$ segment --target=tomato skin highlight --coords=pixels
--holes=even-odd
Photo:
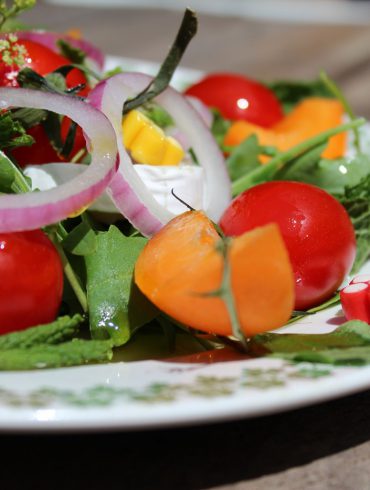
[[[250,122],[267,128],[272,126],[278,122],[283,118],[283,111],[279,101],[275,95],[269,88],[258,82],[241,75],[229,73],[214,73],[206,76],[202,80],[186,89],[185,94],[196,97],[209,107],[217,108],[224,117],[231,120],[245,120]]]
[[[28,327],[53,321],[56,317],[60,306],[63,290],[63,270],[59,254],[50,240],[41,230],[28,231],[11,233],[0,233],[0,334],[23,329]]]
[[[273,222],[278,224],[289,253],[295,277],[295,309],[304,310],[318,305],[332,296],[350,271],[354,261],[356,252],[356,245],[354,229],[346,211],[340,203],[325,191],[312,185],[298,182],[275,181],[258,185],[246,191],[236,198],[227,209],[221,219],[220,226],[226,235],[237,236],[248,230]]]

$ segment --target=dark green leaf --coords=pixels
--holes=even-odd
[[[169,51],[156,76],[148,86],[134,98],[126,102],[123,109],[123,114],[125,114],[131,110],[151,100],[167,88],[178,65],[189,43],[196,33],[198,24],[196,14],[191,10],[187,8],[184,15],[181,25],[175,40]]]
[[[30,180],[26,177],[24,175],[20,169],[2,152],[0,150],[0,192],[9,193],[20,193],[29,192],[31,188]]]
[[[57,40],[57,44],[60,50],[62,55],[72,62],[72,63],[81,64],[85,61],[86,55],[86,53],[80,49],[73,46],[69,43],[62,39]]]

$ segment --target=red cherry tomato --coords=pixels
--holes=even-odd
[[[25,67],[29,67],[42,76],[46,75],[63,66],[72,64],[68,59],[54,52],[46,46],[30,40],[18,40],[17,44],[23,46],[26,50],[25,63],[22,67],[16,66],[9,66],[0,61],[0,86],[18,87],[17,77],[20,70]],[[48,136],[42,126],[38,125],[29,129],[28,133],[35,139],[35,143],[29,147],[20,147],[11,152],[21,167],[27,164],[39,164],[53,162],[64,161],[63,157],[57,153],[50,143]],[[78,92],[79,95],[86,96],[90,90],[85,76],[79,69],[72,69],[66,77],[66,84],[69,89],[84,83],[85,87]],[[76,154],[79,150],[85,147],[85,141],[82,135],[82,131],[78,128],[72,155]],[[67,127],[70,123],[69,118],[63,118],[62,127]],[[62,137],[65,136],[62,129]]]
[[[23,329],[28,327],[53,321],[57,315],[61,301],[63,289],[63,270],[60,258],[53,244],[43,232],[39,230],[11,233],[0,233],[0,334]]]
[[[270,127],[283,118],[283,112],[280,104],[274,93],[268,88],[262,84],[241,75],[226,73],[216,73],[208,75],[199,82],[186,89],[185,94],[196,97],[209,107],[217,108],[224,118],[234,120],[238,120],[242,119],[264,127]]]
[[[226,235],[235,236],[262,225],[275,221],[279,226],[289,253],[295,277],[295,309],[302,310],[316,306],[329,298],[335,292],[351,269],[355,257],[356,247],[354,230],[348,214],[341,204],[329,194],[320,188],[303,183],[283,181],[274,181],[256,186],[246,191],[236,198],[227,209],[221,219],[220,226]]]
[[[25,62],[21,67],[15,65],[10,66],[0,61],[0,86],[14,87],[18,87],[17,77],[19,72],[22,68],[29,67],[39,74],[44,76],[54,71],[62,66],[70,65],[71,61],[55,52],[43,45],[33,41],[27,40],[18,40],[16,44],[24,47],[26,51]],[[75,68],[69,72],[66,78],[66,85],[70,88],[82,84],[87,85],[78,93],[83,96],[87,94],[89,90],[85,75],[79,70]]]

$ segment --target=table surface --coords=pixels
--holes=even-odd
[[[0,476],[0,487],[6,489],[30,488],[97,489],[152,489],[171,490],[194,489],[279,489],[293,490],[312,489],[360,490],[370,488],[370,420],[370,391],[357,395],[291,412],[257,419],[180,429],[124,433],[52,435],[1,435],[0,440],[3,455]],[[235,17],[224,18],[201,14],[199,33],[184,56],[183,65],[204,70],[234,70],[265,79],[288,78],[314,78],[322,68],[341,86],[357,114],[370,117],[370,49],[370,29],[366,27],[307,25],[253,22]],[[181,13],[158,10],[65,8],[40,3],[36,9],[23,17],[26,21],[60,31],[78,27],[87,38],[99,45],[107,53],[159,62],[163,59],[179,25]]]

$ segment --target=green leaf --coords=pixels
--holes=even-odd
[[[370,325],[361,321],[353,320],[343,324],[331,333],[323,334],[280,334],[268,333],[256,335],[251,341],[253,346],[262,347],[268,351],[274,353],[291,353],[303,351],[319,351],[331,348],[344,348],[370,345]]]
[[[233,181],[244,175],[254,169],[260,166],[259,157],[261,151],[256,134],[251,136],[235,147],[226,162],[231,180]]]
[[[26,330],[14,332],[0,336],[0,351],[11,349],[27,349],[39,345],[48,344],[48,345],[61,343],[74,337],[78,334],[83,318],[81,315],[77,314],[72,317],[66,316],[61,317],[50,323],[28,328]]]
[[[1,352],[0,361],[0,370],[25,370],[45,368],[54,368],[81,365],[93,362],[106,362],[112,359],[112,345],[111,341],[100,341],[73,339],[75,340],[56,345],[46,345],[30,347],[29,349],[12,349]]]
[[[281,80],[272,82],[265,84],[271,89],[272,89],[282,105],[285,113],[289,112],[298,102],[307,97],[333,97],[332,93],[321,79],[318,79],[310,81],[303,81],[299,80],[295,81],[290,81]]]
[[[7,193],[20,193],[29,192],[31,188],[30,181],[27,177],[25,177],[20,169],[0,150],[0,192]]]
[[[319,363],[346,366],[362,366],[370,363],[370,346],[365,346],[361,347],[354,347],[346,349],[332,349],[317,351],[305,351],[293,353],[280,354],[274,354],[273,357],[277,357],[294,362],[304,362]]]
[[[256,335],[251,341],[251,348],[257,352],[269,352],[273,357],[277,357],[296,362],[306,362],[321,363],[337,365],[364,365],[370,363],[370,325],[361,321],[354,320],[345,323],[332,332],[325,334],[277,334],[271,333]]]
[[[226,133],[231,125],[231,121],[228,120],[223,117],[218,109],[212,109],[213,117],[212,125],[211,127],[211,131],[218,144],[219,144],[222,148]]]
[[[96,234],[94,230],[91,226],[87,219],[83,219],[81,223],[74,228],[72,230],[62,242],[63,248],[74,255],[85,256],[94,253],[96,249],[97,245],[97,238]]]
[[[294,159],[289,162],[279,170],[277,172],[274,176],[274,180],[289,180],[306,182],[315,180],[313,174],[317,168],[318,163],[321,158],[321,154],[325,149],[327,145],[326,142],[316,146]]]
[[[191,10],[187,8],[185,11],[182,22],[174,42],[169,51],[157,74],[147,87],[134,98],[129,100],[124,104],[123,113],[124,114],[137,107],[142,105],[155,97],[165,90],[169,84],[176,69],[189,43],[196,33],[197,32],[198,22],[196,14]]]
[[[11,112],[7,111],[7,112],[0,113],[0,150],[8,149],[12,149],[21,146],[29,146],[34,142],[33,138],[25,133],[25,130],[21,122],[13,119]]]
[[[57,40],[57,44],[60,50],[62,55],[72,62],[72,63],[81,64],[85,61],[86,55],[86,53],[80,49],[73,46],[69,43],[62,39]]]
[[[141,301],[139,291],[132,287],[134,266],[139,255],[147,240],[141,237],[126,237],[115,226],[111,226],[107,232],[99,233],[96,238],[97,244],[95,252],[85,257],[87,274],[87,286],[88,304],[92,337],[96,339],[102,339],[111,338],[115,345],[122,345],[128,341],[133,331],[156,315],[152,308],[148,310],[145,305],[137,317],[135,305]]]

